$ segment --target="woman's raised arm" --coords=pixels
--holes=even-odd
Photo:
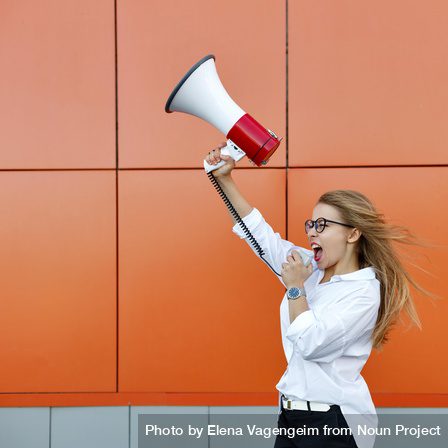
[[[221,155],[221,148],[225,147],[227,143],[222,143],[217,147],[209,152],[205,159],[210,165],[214,165],[223,160],[226,161],[225,165],[214,171],[213,174],[216,180],[242,219],[247,215],[254,209],[246,200],[237,187],[231,175],[231,173],[235,166],[235,161],[229,156]],[[229,210],[229,214],[231,217],[233,222],[237,222],[233,216]]]

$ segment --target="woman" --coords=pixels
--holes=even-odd
[[[238,190],[231,176],[235,163],[229,156],[220,155],[224,142],[206,155],[206,160],[211,166],[225,159],[226,164],[213,172],[217,181],[265,253],[263,258],[278,275],[287,290],[280,307],[282,340],[288,367],[276,387],[279,392],[279,409],[278,428],[285,431],[277,436],[274,448],[293,447],[373,447],[374,437],[360,433],[358,425],[370,428],[377,428],[376,410],[366,383],[360,373],[370,354],[372,347],[379,349],[387,340],[387,334],[402,309],[406,310],[412,321],[422,328],[409,289],[409,283],[424,293],[431,295],[412,280],[403,268],[391,243],[422,244],[404,228],[387,224],[369,200],[363,194],[349,190],[328,191],[320,197],[313,211],[312,219],[306,221],[305,230],[312,250],[297,248],[290,242],[282,239],[266,222],[259,211],[251,206]],[[242,238],[248,237],[237,222],[232,230]],[[306,267],[299,251],[314,257]]]

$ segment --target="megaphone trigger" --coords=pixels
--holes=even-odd
[[[245,152],[240,149],[235,143],[230,140],[227,140],[227,145],[221,149],[221,154],[227,156],[231,157],[237,162],[246,155]],[[227,162],[223,160],[218,163],[214,165],[209,165],[204,159],[204,168],[207,174],[208,173],[217,169],[224,165]]]
[[[236,162],[238,161],[246,155],[246,153],[233,142],[229,139],[228,141],[227,139],[227,143],[226,147],[222,148],[221,153],[222,154],[231,156],[235,161]]]

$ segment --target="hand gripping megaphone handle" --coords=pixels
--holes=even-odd
[[[227,140],[227,145],[220,150],[222,155],[230,156],[237,162],[247,154],[243,151],[234,143],[230,140]],[[215,165],[209,165],[204,159],[204,168],[207,174],[208,173],[217,169],[224,165],[227,162],[223,160]]]

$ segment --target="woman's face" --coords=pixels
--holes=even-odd
[[[311,246],[320,245],[321,250],[315,249],[314,258],[318,265],[319,269],[325,269],[335,265],[342,260],[347,261],[348,239],[355,229],[338,224],[327,222],[327,224],[322,232],[318,233],[314,227],[309,230],[307,235]],[[312,220],[315,221],[319,218],[324,218],[346,224],[342,218],[337,208],[323,203],[318,203],[313,210]]]

